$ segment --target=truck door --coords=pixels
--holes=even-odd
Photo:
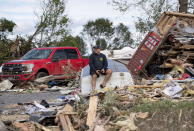
[[[78,53],[79,52],[75,49],[65,49],[65,51],[67,55],[68,62],[66,63],[70,64],[71,69],[74,71],[76,71],[76,72],[81,70],[83,66],[83,60]]]
[[[64,70],[63,67],[67,66],[67,55],[64,49],[57,49],[52,58],[53,64],[53,75],[59,75],[64,74]]]

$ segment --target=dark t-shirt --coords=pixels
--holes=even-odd
[[[108,66],[108,64],[107,59],[105,55],[101,53],[99,54],[94,53],[90,55],[89,59],[90,73],[91,74],[95,73],[97,69],[98,70],[105,69],[106,70]]]

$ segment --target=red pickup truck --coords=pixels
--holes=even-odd
[[[22,57],[21,59],[17,60],[13,60],[3,64],[0,68],[0,78],[4,79],[8,79],[12,81],[22,81],[31,80],[49,75],[63,75],[66,73],[65,68],[70,62],[71,66],[71,69],[73,69],[73,71],[79,71],[88,64],[88,59],[83,59],[78,48],[72,47],[49,47],[45,48],[36,48],[31,50]]]

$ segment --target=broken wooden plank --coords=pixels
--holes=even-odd
[[[6,121],[10,121],[11,122],[20,120],[21,121],[28,121],[29,119],[29,115],[0,115],[0,121],[4,121],[2,122]]]
[[[194,49],[194,45],[184,45],[179,48],[181,49]]]
[[[75,112],[63,112],[60,114],[69,115],[77,115],[79,113]]]
[[[129,88],[162,88],[164,86],[160,85],[132,85],[134,86],[129,86]]]
[[[63,129],[63,130],[68,131],[70,131],[68,127],[67,122],[63,114],[60,114],[59,117],[60,122]]]
[[[71,122],[69,117],[68,114],[65,114],[70,112],[71,114],[73,111],[73,107],[71,105],[67,104],[66,104],[59,116],[60,121],[63,129],[66,131],[74,131],[74,129]]]
[[[48,128],[52,131],[60,131],[62,130],[58,127],[60,126],[48,126]]]
[[[96,115],[98,100],[98,96],[91,96],[89,102],[89,107],[88,111],[87,120],[86,124],[90,127],[92,127],[94,123]]]
[[[36,127],[40,130],[45,131],[51,131],[51,129],[47,128],[44,126],[38,123],[34,123],[35,127]]]
[[[63,109],[64,112],[73,112],[73,107],[70,105],[68,104],[67,103]]]
[[[15,128],[20,130],[21,131],[35,131],[39,130],[44,131],[53,131],[50,129],[45,127],[45,126],[38,124],[40,123],[32,122],[26,122],[22,123],[18,122],[14,122],[13,125]]]
[[[170,15],[176,16],[178,17],[182,16],[180,17],[189,17],[194,18],[194,15],[192,14],[181,13],[173,12],[165,12],[165,14]]]
[[[69,131],[74,131],[74,129],[68,115],[64,115],[65,119],[66,119],[67,125],[69,129]]]

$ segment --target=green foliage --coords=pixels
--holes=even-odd
[[[152,29],[155,24],[155,23],[161,15],[161,13],[165,12],[166,11],[176,11],[193,13],[194,8],[194,0],[175,0],[171,1],[167,0],[138,0],[134,1],[122,0],[112,0],[112,4],[115,9],[121,11],[121,12],[125,12],[133,8],[138,8],[144,12],[144,14],[138,17],[138,20],[135,25],[137,30],[141,33],[144,33]]]
[[[90,45],[100,45],[102,49],[120,49],[126,46],[129,46],[133,44],[133,41],[131,37],[131,32],[130,34],[129,28],[122,23],[121,22],[118,26],[114,27],[112,22],[110,20],[102,18],[100,18],[93,21],[89,21],[85,26],[84,24],[83,34],[89,37],[89,41],[90,40],[92,44]]]
[[[103,108],[111,108],[109,107],[116,105],[114,104],[118,102],[117,99],[119,97],[117,93],[113,91],[108,91],[105,96],[103,100],[102,101],[99,106],[101,106]]]
[[[114,49],[120,49],[124,47],[126,47],[132,45],[134,41],[133,40],[131,37],[131,32],[130,34],[129,28],[122,23],[119,24],[119,25],[115,27],[115,38],[114,38],[112,43],[109,48]]]
[[[29,42],[31,42],[35,39],[38,44],[38,46],[42,46],[46,45],[51,42],[60,40],[63,36],[66,36],[68,31],[67,30],[68,22],[69,20],[66,14],[65,13],[65,0],[43,0],[42,4],[42,8],[40,12],[42,12],[41,14],[37,14],[39,20],[36,25],[36,29],[32,36],[29,38]]]
[[[16,25],[13,21],[9,20],[8,20],[5,18],[1,18],[0,21],[0,40],[5,40],[8,33],[12,32],[14,28]]]
[[[63,46],[77,47],[80,51],[82,55],[85,55],[86,53],[86,45],[83,39],[79,36],[74,37],[70,35],[67,35],[69,36],[65,36],[62,40],[61,38],[61,41],[57,42],[59,41],[52,42],[47,45],[48,46],[54,46],[65,47]]]
[[[96,41],[96,45],[100,46],[102,50],[106,49],[107,47],[107,43],[105,39],[97,39]]]
[[[114,31],[113,24],[110,20],[102,18],[98,18],[100,19],[96,19],[95,21],[89,21],[85,26],[84,24],[84,29],[83,31],[85,32],[91,37],[96,40],[102,38],[109,38],[113,35]]]
[[[147,101],[143,101],[139,103],[130,109],[130,111],[135,112],[152,112],[150,113],[157,112],[161,112],[174,111],[182,109],[192,109],[194,107],[194,103],[193,102],[185,101],[177,102],[173,102],[170,100],[160,100],[162,101],[153,102]]]
[[[84,27],[82,33],[83,37],[88,39],[85,41],[90,41],[90,43],[91,47],[97,44],[99,44],[105,48],[106,48],[109,43],[108,42],[112,37],[114,33],[114,29],[113,24],[110,20],[102,18],[100,18],[93,21],[88,21],[88,23],[84,25]]]
[[[78,46],[77,46],[83,56],[84,55],[87,53],[86,47],[87,49],[86,44],[83,39],[79,36],[76,36],[75,39]]]

